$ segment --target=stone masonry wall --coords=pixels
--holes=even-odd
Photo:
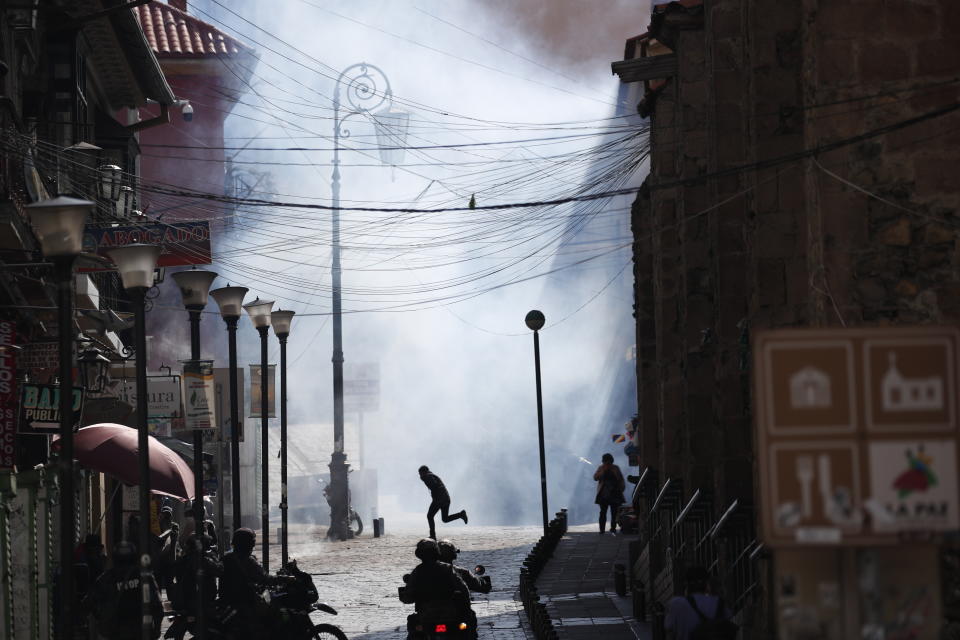
[[[752,502],[754,479],[749,332],[772,327],[907,324],[960,320],[960,181],[956,177],[960,144],[960,112],[788,162],[777,159],[856,136],[957,103],[960,93],[960,4],[952,0],[706,0],[703,29],[681,31],[677,40],[678,72],[658,97],[651,125],[651,173],[634,206],[638,389],[642,436],[641,462],[657,468],[660,479],[681,478],[688,494],[697,488],[712,490],[715,513],[735,499]]]

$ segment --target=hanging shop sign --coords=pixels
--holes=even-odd
[[[142,243],[158,245],[163,249],[157,263],[157,267],[163,267],[211,264],[210,226],[207,221],[181,223],[150,223],[134,226],[103,227],[92,225],[86,227],[84,235],[84,252],[97,254],[108,258],[108,252],[114,248],[131,244]],[[94,271],[99,269],[82,267],[81,271]]]
[[[214,384],[213,361],[209,360],[190,360],[183,363],[184,428],[189,431],[200,430],[212,430],[216,428],[215,415],[216,402]]]
[[[60,385],[33,384],[27,383],[21,386],[19,420],[19,427],[18,432],[22,434],[37,434],[48,435],[58,432],[61,417],[60,408]],[[84,399],[84,388],[73,387],[73,423],[75,429],[80,425],[83,411]]]
[[[148,395],[147,404],[148,418],[176,418],[181,416],[181,384],[180,377],[175,375],[148,375],[147,380],[147,387]],[[118,391],[118,398],[136,408],[137,400],[136,380],[132,379],[124,379]]]
[[[344,363],[343,384],[344,411],[362,412],[370,412],[379,410],[380,384],[380,378],[379,363],[374,362],[370,363]]]
[[[250,418],[261,418],[261,379],[260,377],[261,365],[249,365],[251,382],[250,383]],[[267,398],[268,414],[269,418],[275,418],[275,371],[276,365],[268,365],[268,394]]]
[[[0,470],[6,470],[13,469],[15,465],[15,437],[17,429],[16,419],[17,415],[16,378],[16,363],[15,350],[11,348],[15,344],[16,334],[16,328],[13,322],[0,322]]]
[[[50,382],[57,374],[59,369],[59,343],[56,339],[49,341],[38,341],[22,345],[17,360],[19,369],[25,373],[31,381],[42,383]]]
[[[232,436],[230,400],[229,368],[214,368],[214,379],[217,425],[223,441],[230,441]],[[238,366],[236,373],[236,377],[238,416],[238,426],[239,434],[238,441],[243,442],[244,438],[242,417],[244,405],[244,370]]]

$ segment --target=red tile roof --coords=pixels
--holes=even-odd
[[[216,56],[231,56],[250,51],[249,47],[211,25],[169,4],[155,0],[143,5],[138,6],[133,10],[154,52],[159,58],[180,57],[198,58]]]

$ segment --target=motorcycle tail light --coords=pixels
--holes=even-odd
[[[435,632],[438,633],[446,633],[447,631],[447,625],[445,624],[437,624],[435,627]]]
[[[468,627],[467,623],[463,622],[462,621],[459,625],[459,630],[463,631],[467,629]]]

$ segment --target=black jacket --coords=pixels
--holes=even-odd
[[[432,499],[439,502],[445,501],[450,502],[450,497],[444,484],[440,478],[431,472],[427,472],[420,477],[430,491]]]

